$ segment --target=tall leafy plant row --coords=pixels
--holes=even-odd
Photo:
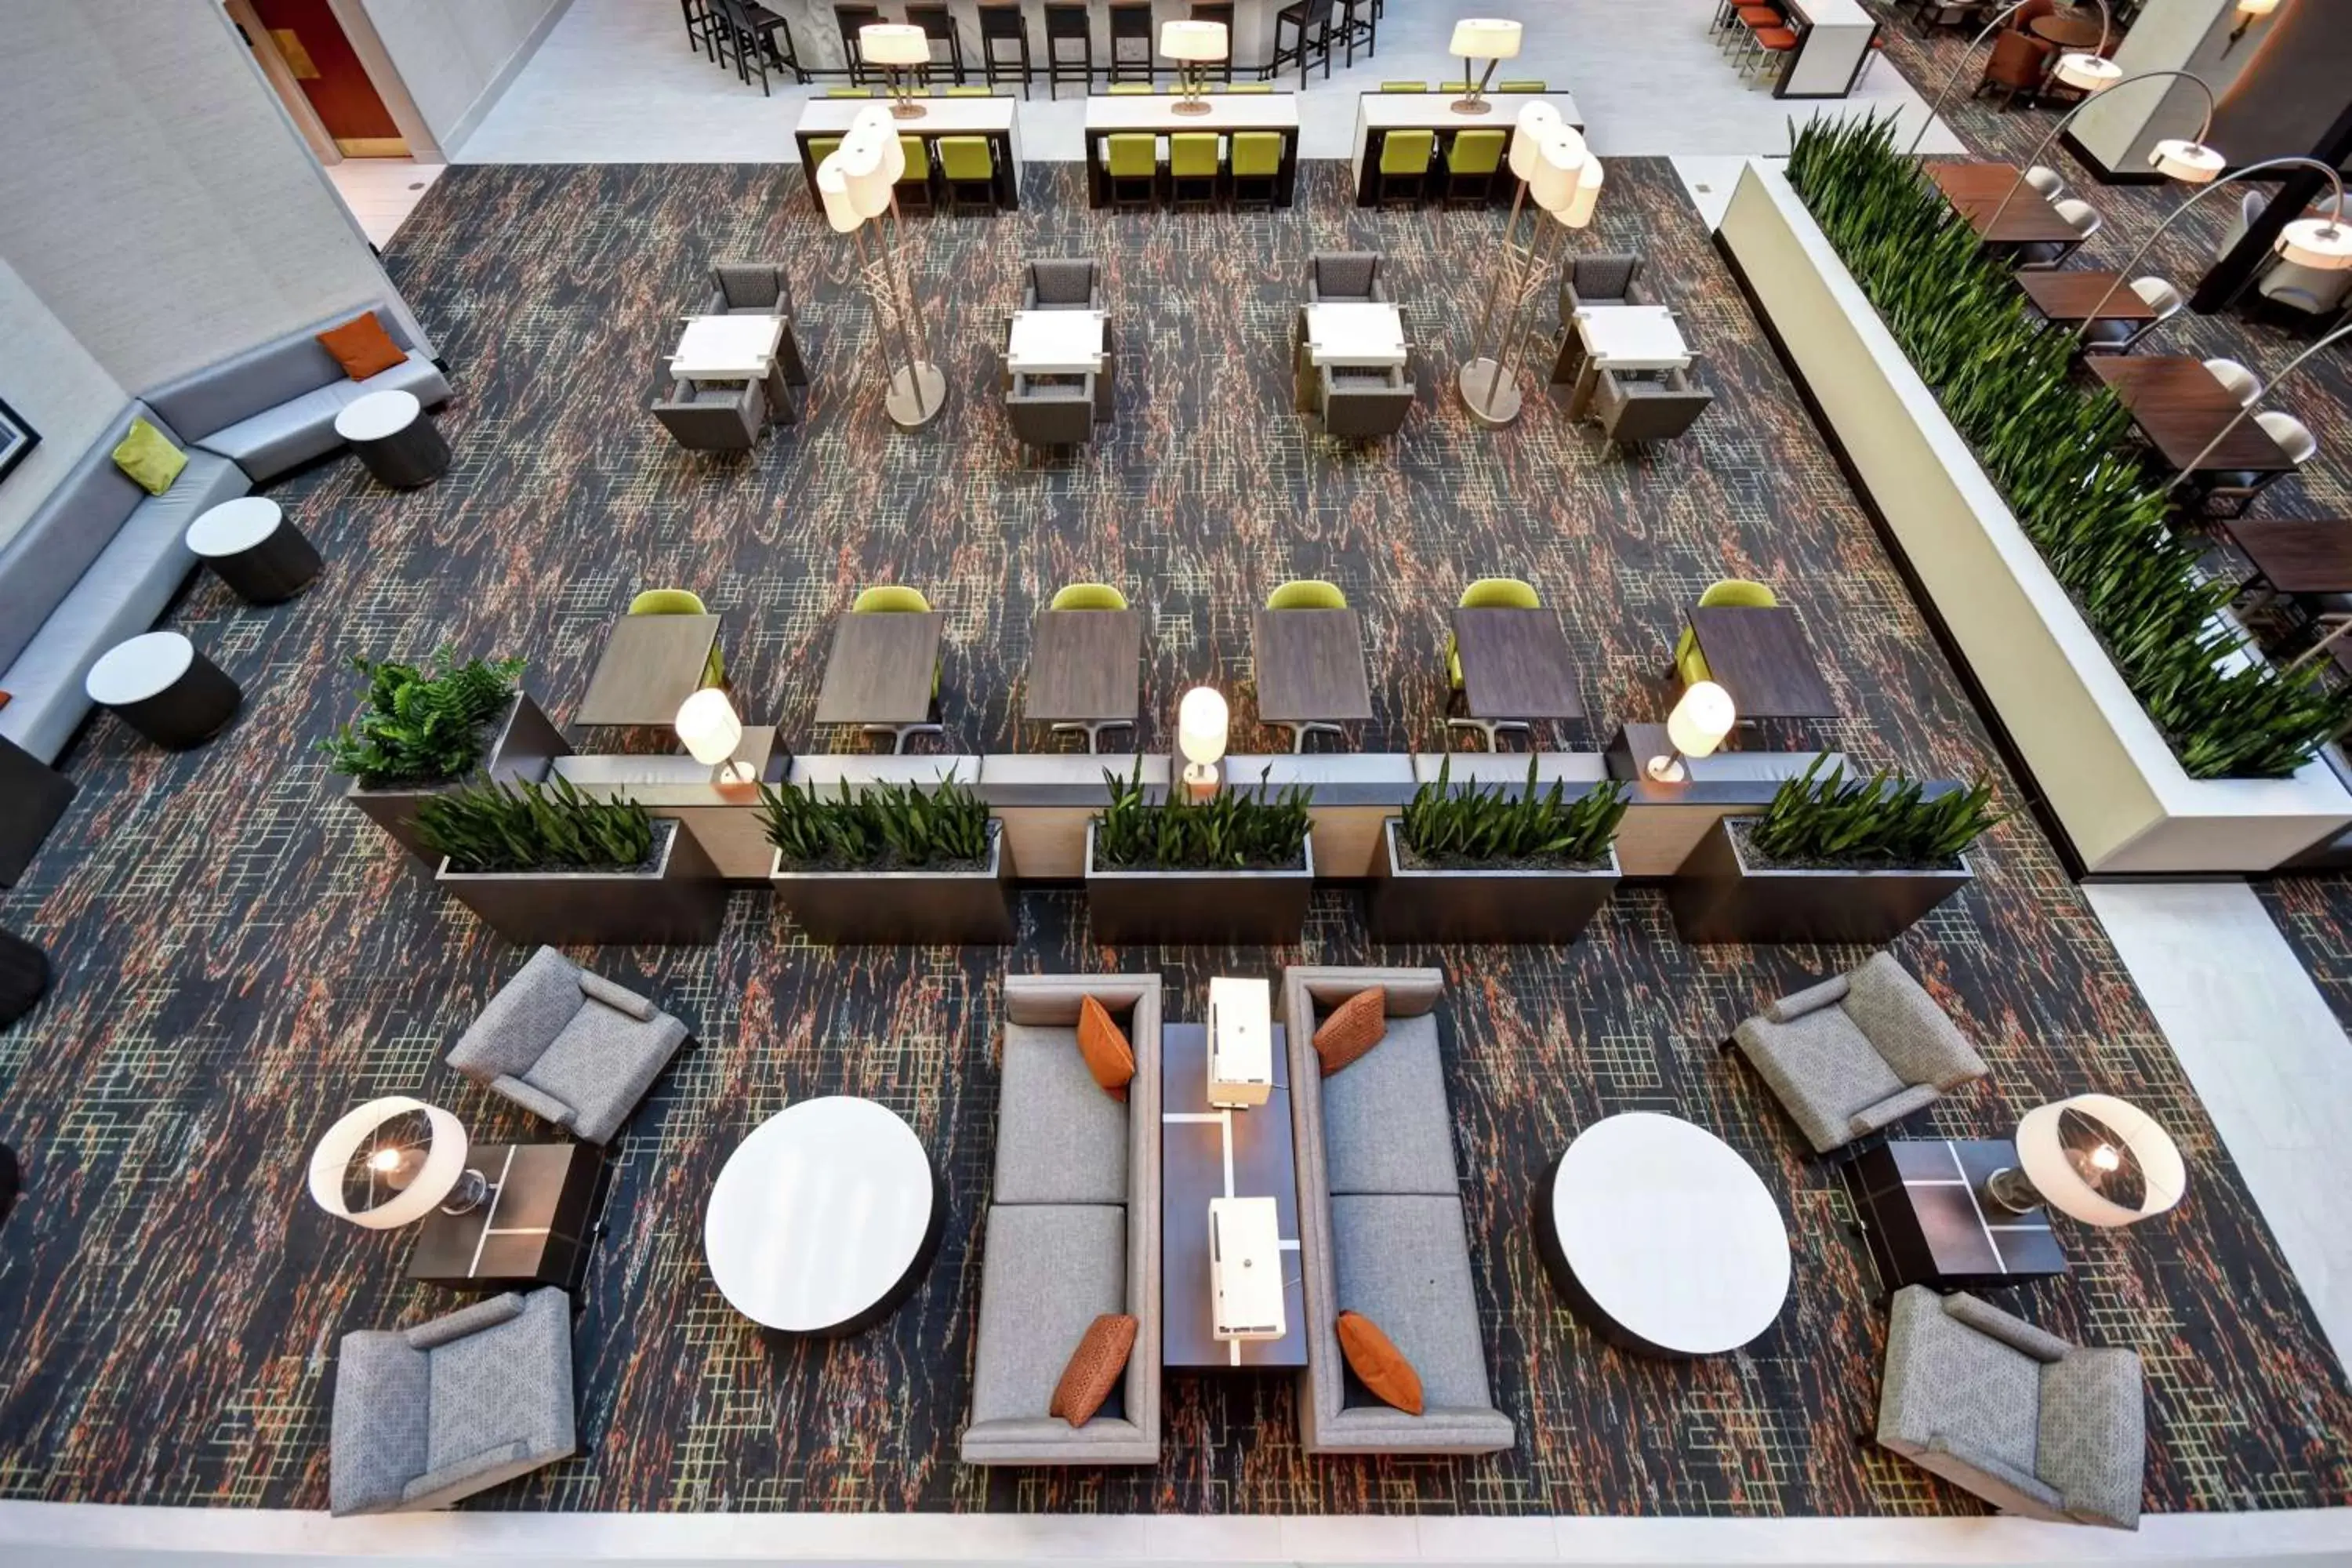
[[[1420,786],[1401,815],[1403,843],[1413,855],[1431,864],[1481,865],[1526,861],[1580,867],[1605,862],[1629,804],[1629,793],[1622,784],[1606,784],[1569,798],[1564,782],[1555,781],[1547,791],[1538,782],[1538,758],[1530,754],[1526,780],[1517,795],[1501,786],[1473,784],[1458,791],[1451,785],[1449,755],[1442,763],[1436,779]]]
[[[1096,825],[1096,857],[1102,868],[1123,870],[1201,870],[1287,869],[1299,864],[1309,828],[1309,790],[1301,785],[1273,791],[1262,776],[1255,793],[1231,786],[1199,803],[1181,798],[1181,791],[1160,804],[1148,800],[1139,757],[1132,775],[1125,779],[1107,771],[1104,777],[1111,798]]]
[[[914,784],[869,784],[856,790],[845,779],[835,798],[821,799],[815,788],[785,784],[781,790],[761,786],[761,816],[769,842],[780,851],[783,865],[798,869],[904,869],[976,864],[988,859],[991,813],[985,802],[967,787],[944,778],[929,792]]]
[[[2218,616],[2233,589],[2196,571],[2197,550],[2168,528],[2164,496],[2121,446],[2128,417],[2111,392],[2070,379],[2071,334],[2032,317],[2011,279],[1910,161],[1895,151],[1893,118],[1815,121],[1792,131],[1790,182],[2073,598],[2191,777],[2284,777],[2352,722],[2352,691],[2329,689],[2315,667],[2285,672],[2253,656],[2244,637]]]
[[[417,835],[432,852],[448,858],[451,868],[461,873],[559,871],[637,868],[652,858],[655,828],[644,805],[627,798],[602,802],[586,796],[560,776],[544,785],[520,780],[510,785],[479,782],[425,801],[417,811]]]

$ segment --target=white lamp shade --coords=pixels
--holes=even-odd
[[[1570,205],[1576,197],[1579,173],[1588,160],[1582,140],[1562,127],[1550,131],[1543,137],[1529,185],[1529,195],[1543,210],[1558,213]]]
[[[2291,263],[2327,271],[2352,269],[2352,226],[2321,218],[2301,218],[2288,224],[2273,244],[2278,254]]]
[[[919,26],[905,24],[878,23],[858,28],[859,49],[864,59],[870,64],[887,67],[906,67],[926,65],[930,59],[929,37]]]
[[[1548,101],[1538,100],[1524,105],[1518,115],[1508,154],[1512,173],[1515,178],[1524,181],[1531,180],[1546,134],[1565,127],[1558,110]]]
[[[2277,8],[2280,0],[2237,0],[2236,9],[2240,15],[2251,18],[2270,15]]]
[[[1576,189],[1572,200],[1553,214],[1560,223],[1573,229],[1582,229],[1589,225],[1595,212],[1605,177],[1601,162],[1596,157],[1587,156],[1579,166]]]
[[[852,117],[851,134],[866,133],[880,135],[886,133],[895,134],[893,117],[888,107],[880,103],[870,102],[859,108]]]
[[[1670,742],[1680,754],[1688,758],[1701,758],[1713,754],[1736,723],[1736,711],[1730,696],[1724,687],[1711,681],[1699,681],[1687,687],[1668,716],[1666,726]]]
[[[862,218],[874,218],[889,208],[894,183],[884,165],[884,142],[875,139],[851,136],[833,156],[840,161],[851,204]]]
[[[1229,55],[1228,29],[1224,23],[1192,19],[1178,19],[1163,23],[1160,36],[1160,53],[1168,58],[1187,62],[1224,60]]]
[[[2112,1095],[2084,1094],[2036,1108],[2022,1119],[2014,1136],[2021,1168],[2047,1205],[2084,1223],[2103,1226],[2122,1226],[2168,1210],[2185,1194],[2186,1168],[2175,1142],[2150,1117]],[[2137,1190],[2103,1191],[2102,1175],[2136,1164]]]
[[[1221,693],[1213,688],[1197,687],[1187,691],[1181,700],[1178,713],[1178,744],[1184,756],[1192,763],[1213,765],[1223,757],[1227,740],[1228,707]]]
[[[703,765],[715,767],[732,759],[744,734],[742,725],[725,691],[716,687],[695,691],[681,706],[675,719],[675,730],[691,755]]]
[[[1518,21],[1489,18],[1465,18],[1455,22],[1449,45],[1449,53],[1458,58],[1472,59],[1496,59],[1515,58],[1519,53],[1523,29]]]
[[[866,219],[849,198],[846,178],[837,149],[818,165],[816,185],[828,224],[837,233],[847,234],[860,227]]]
[[[2218,151],[2203,143],[2184,139],[2163,139],[2156,143],[2149,155],[2150,165],[2171,179],[2192,184],[2208,184],[2218,178],[2225,167],[2225,160]]]
[[[2123,71],[2113,60],[2095,55],[2071,51],[2061,56],[2054,71],[2055,79],[2091,94],[2103,91],[2123,79]]]
[[[391,1229],[422,1219],[443,1202],[464,1176],[470,1142],[462,1125],[452,1113],[411,1098],[394,1096],[368,1101],[339,1119],[324,1134],[311,1154],[308,1175],[309,1191],[315,1204],[328,1213],[369,1229]],[[385,1123],[413,1113],[423,1113],[429,1131],[421,1168],[414,1169],[405,1187],[386,1194],[383,1201],[355,1210],[349,1205],[343,1186],[352,1160]]]

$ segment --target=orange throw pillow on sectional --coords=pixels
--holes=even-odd
[[[317,335],[317,340],[340,363],[349,379],[361,382],[403,363],[407,356],[391,337],[373,310]]]
[[[1423,1389],[1415,1369],[1380,1328],[1370,1320],[1351,1310],[1343,1310],[1338,1317],[1337,1333],[1345,1360],[1370,1392],[1392,1406],[1416,1416],[1423,1414]]]
[[[1092,1076],[1113,1099],[1125,1100],[1136,1069],[1134,1056],[1127,1037],[1098,1001],[1090,995],[1082,998],[1076,1033],[1077,1047]]]
[[[1320,1059],[1324,1077],[1338,1072],[1376,1047],[1385,1037],[1385,991],[1376,986],[1359,992],[1337,1007],[1316,1031],[1311,1042]]]
[[[1130,1314],[1101,1314],[1089,1325],[1061,1375],[1049,1405],[1049,1415],[1065,1418],[1074,1426],[1083,1426],[1096,1415],[1124,1372],[1137,1336],[1139,1321]]]

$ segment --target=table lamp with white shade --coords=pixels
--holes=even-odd
[[[2126,1226],[2169,1210],[2185,1194],[2185,1163],[2172,1139],[2144,1111],[2111,1095],[2083,1094],[2036,1108],[2024,1116],[2014,1133],[2019,1164],[1995,1172],[1986,1182],[1986,1195],[2000,1207],[2020,1214],[2045,1205],[2085,1224],[2105,1227]]]
[[[920,26],[908,24],[876,23],[858,28],[859,54],[866,64],[882,67],[894,100],[890,112],[898,119],[922,118],[927,110],[913,99],[908,71],[929,67],[931,62],[929,40]]]
[[[1202,98],[1202,65],[1229,58],[1229,33],[1225,23],[1196,19],[1172,19],[1162,24],[1159,44],[1163,56],[1178,62],[1180,99],[1172,107],[1174,112],[1189,115],[1207,113],[1209,106]]]
[[[674,725],[679,739],[696,761],[713,769],[713,782],[723,785],[753,783],[754,773],[749,763],[737,756],[744,729],[724,689],[713,687],[696,691],[679,707]]]
[[[465,1213],[480,1205],[491,1190],[482,1173],[468,1166],[469,1141],[463,1126],[452,1113],[411,1098],[394,1096],[371,1100],[348,1112],[331,1126],[313,1151],[308,1172],[309,1191],[319,1208],[366,1228],[390,1229],[414,1223],[441,1205],[449,1213]]]
[[[1450,106],[1460,113],[1486,113],[1493,105],[1482,96],[1499,62],[1518,56],[1523,34],[1522,24],[1515,20],[1486,18],[1465,18],[1455,22],[1447,52],[1465,60],[1465,94]],[[1486,71],[1474,81],[1471,73],[1475,61],[1486,60]]]
[[[1682,783],[1688,777],[1684,759],[1700,759],[1713,754],[1736,724],[1736,708],[1727,690],[1714,681],[1698,681],[1688,685],[1668,716],[1665,728],[1674,753],[1649,758],[1644,769],[1652,779],[1664,783]]]
[[[1181,700],[1178,713],[1178,745],[1188,762],[1182,776],[1189,796],[1198,800],[1214,794],[1218,786],[1217,763],[1222,760],[1226,749],[1229,714],[1226,701],[1215,689],[1203,686],[1189,689]]]

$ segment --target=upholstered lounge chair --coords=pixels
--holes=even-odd
[[[463,1075],[588,1142],[603,1144],[614,1136],[690,1033],[683,1022],[660,1011],[650,1001],[570,962],[553,948],[541,947],[493,999],[448,1055],[448,1064]]]

